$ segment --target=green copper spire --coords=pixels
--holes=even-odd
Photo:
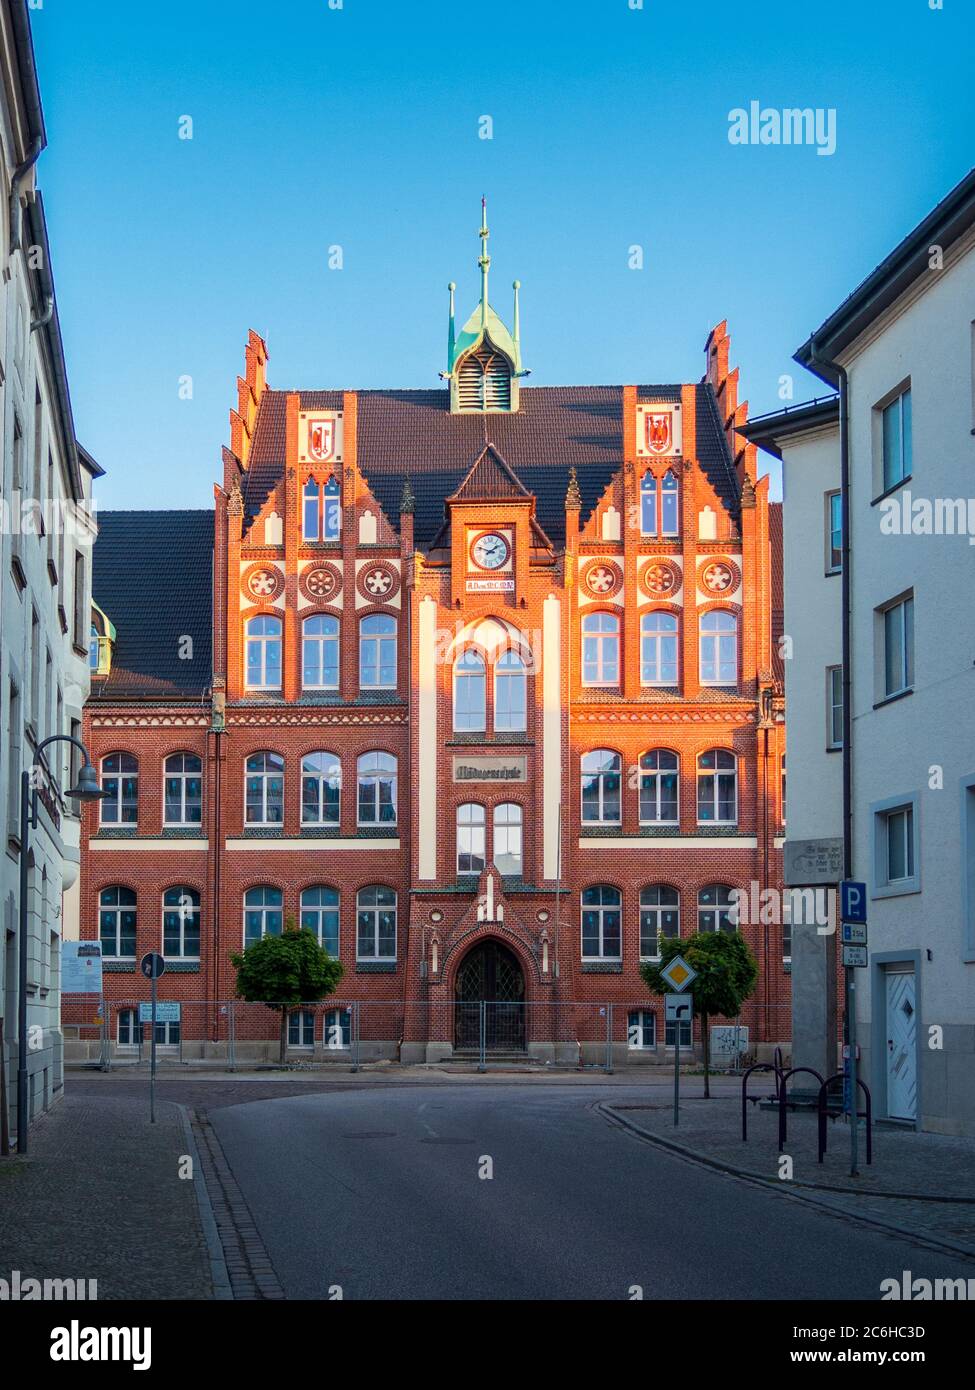
[[[517,411],[519,378],[528,374],[521,366],[519,281],[514,281],[514,336],[509,331],[491,305],[489,298],[489,273],[491,262],[488,246],[490,236],[487,219],[486,198],[482,197],[479,235],[481,246],[478,262],[481,276],[481,289],[479,303],[458,334],[455,323],[454,282],[450,284],[447,370],[440,375],[450,383],[450,408],[453,413]],[[465,383],[461,389],[461,373]]]

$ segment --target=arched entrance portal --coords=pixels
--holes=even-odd
[[[486,1051],[523,1051],[525,1047],[525,984],[523,972],[514,953],[500,942],[488,939],[474,946],[463,960],[457,972],[455,991],[455,1050],[460,1051],[479,1051],[483,1019]]]

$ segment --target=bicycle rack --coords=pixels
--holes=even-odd
[[[837,1072],[822,1082],[817,1102],[818,1116],[818,1162],[822,1164],[827,1148],[827,1113],[826,1104],[828,1087],[838,1080],[845,1080],[845,1072]],[[872,1102],[869,1088],[858,1076],[857,1084],[863,1091],[865,1098],[865,1107],[863,1111],[856,1110],[850,1121],[855,1124],[862,1116],[866,1121],[866,1161],[868,1166],[872,1164]]]
[[[747,1143],[747,1090],[748,1080],[752,1073],[758,1071],[771,1071],[775,1073],[776,1099],[779,1098],[781,1071],[780,1067],[774,1063],[768,1064],[753,1064],[744,1074],[742,1080],[742,1097],[741,1104],[742,1126],[742,1141]]]
[[[806,1067],[793,1067],[781,1077],[779,1093],[779,1125],[778,1146],[781,1153],[785,1147],[787,1138],[787,1128],[786,1111],[788,1100],[786,1083],[793,1075],[802,1073],[814,1075],[821,1088],[824,1084],[822,1076],[814,1069]]]

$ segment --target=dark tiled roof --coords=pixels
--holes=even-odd
[[[212,572],[214,513],[208,510],[110,511],[98,513],[99,534],[93,552],[93,598],[116,629],[116,643],[110,676],[92,681],[92,699],[108,699],[142,695],[158,698],[203,696],[212,683]],[[192,638],[192,658],[180,658],[181,638]]]

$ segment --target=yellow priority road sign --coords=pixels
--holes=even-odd
[[[661,976],[674,991],[680,993],[697,977],[697,972],[678,954],[661,971]]]

